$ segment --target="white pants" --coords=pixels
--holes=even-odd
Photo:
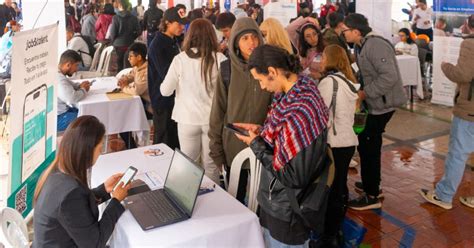
[[[209,125],[191,125],[178,123],[178,134],[181,151],[193,160],[195,161],[203,167],[205,171],[205,175],[215,182],[219,184],[219,171],[217,167],[209,155],[210,151],[209,145],[210,141],[209,136],[208,138]]]

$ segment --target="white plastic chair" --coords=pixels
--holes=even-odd
[[[250,182],[248,202],[248,208],[254,212],[256,212],[258,206],[257,197],[258,190],[260,181],[261,169],[261,164],[256,158],[253,152],[250,148],[246,148],[237,154],[232,162],[228,189],[228,193],[236,198],[241,168],[245,161],[248,159],[250,163]]]
[[[117,80],[118,79],[119,79],[123,76],[129,73],[130,73],[131,70],[133,70],[133,68],[126,68],[122,70],[116,75]]]
[[[2,227],[4,237],[5,237],[7,242],[14,247],[25,248],[30,247],[31,243],[30,243],[28,231],[26,222],[18,211],[12,208],[4,208],[0,215],[1,228]]]
[[[110,47],[106,47],[102,52],[99,61],[97,69],[97,72],[103,75],[105,74],[108,68],[108,65],[110,61],[111,55],[113,51],[114,47],[112,46],[108,46]]]

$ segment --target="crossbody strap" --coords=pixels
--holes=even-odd
[[[336,106],[337,93],[338,89],[338,84],[337,80],[333,77],[329,77],[333,80],[333,92],[332,97],[331,104],[329,108],[332,109],[333,117],[333,124],[332,122],[333,133],[336,137],[337,133],[335,125]]]

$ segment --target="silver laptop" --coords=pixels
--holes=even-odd
[[[204,173],[204,170],[180,151],[176,149],[172,158],[163,189],[154,190],[127,197],[124,201],[126,207],[132,214],[143,230],[148,230],[159,227],[183,221],[191,218]]]

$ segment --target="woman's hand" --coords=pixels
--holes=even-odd
[[[128,190],[130,189],[131,185],[131,183],[128,183],[128,184],[124,186],[122,181],[120,183],[115,190],[111,193],[112,197],[117,199],[120,202],[124,200],[128,195]]]
[[[117,173],[108,178],[104,183],[105,189],[107,193],[111,193],[114,187],[119,181],[122,178],[123,174],[124,173]]]
[[[235,133],[236,137],[248,145],[259,135],[257,135],[260,131],[261,127],[260,125],[245,123],[233,123],[235,126],[243,129],[247,130],[249,134],[249,136],[246,136]]]

